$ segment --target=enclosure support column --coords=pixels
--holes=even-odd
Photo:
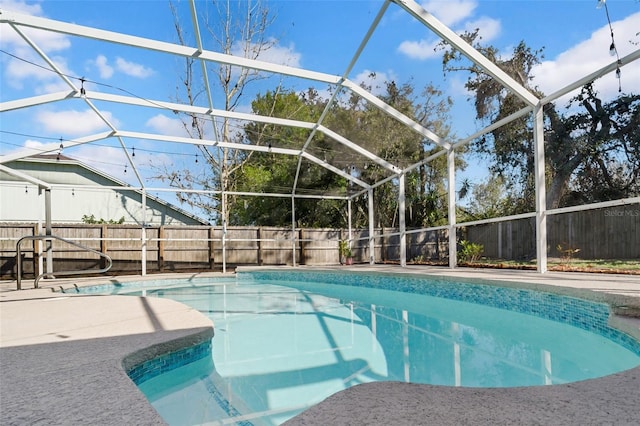
[[[449,149],[447,155],[448,177],[448,218],[449,226],[448,230],[449,246],[449,267],[454,269],[457,265],[457,242],[456,211],[455,177],[455,153],[453,149]]]
[[[296,230],[295,203],[295,198],[293,195],[291,199],[292,221],[292,235],[291,239],[292,243],[292,266],[295,267],[296,265],[296,244],[297,240]]]
[[[399,176],[399,198],[398,209],[400,240],[400,263],[401,267],[406,267],[406,227],[405,214],[406,210],[405,201],[405,174],[401,173]]]
[[[352,200],[351,197],[348,201],[348,239],[350,247],[351,247],[352,233]]]
[[[142,190],[142,221],[141,238],[142,242],[141,253],[141,273],[144,277],[147,273],[147,264],[146,266],[147,258],[147,247],[146,224],[146,192],[144,188]]]
[[[51,188],[45,188],[45,236],[52,236],[51,202]],[[46,252],[46,272],[52,274],[53,270],[52,241],[47,239],[45,248]]]
[[[375,262],[375,251],[374,228],[374,208],[373,191],[373,187],[368,190],[368,213],[369,219],[368,217],[369,229],[369,249],[370,257],[369,262],[372,266]]]
[[[158,248],[157,261],[158,269],[160,272],[164,271],[164,255],[165,245],[164,236],[165,238],[164,226],[161,225],[158,230]]]
[[[226,274],[226,236],[227,232],[226,213],[226,195],[223,190],[221,193],[221,205],[222,227],[222,239],[221,243],[222,247],[222,272]]]
[[[546,196],[545,173],[544,131],[544,123],[543,104],[538,104],[534,110],[534,130],[533,134],[535,147],[535,194],[536,216],[536,247],[537,267],[538,273],[545,273],[547,270],[547,237],[546,214]]]

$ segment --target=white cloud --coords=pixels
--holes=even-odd
[[[27,61],[39,64],[46,68],[49,68],[20,35],[8,25],[0,25],[0,37],[4,49],[17,57],[8,59],[3,64],[4,68],[2,78],[9,87],[20,90],[26,86],[32,88],[36,94],[46,93],[48,87],[53,87],[59,90],[61,86],[59,77],[52,72],[40,67],[28,63]],[[21,31],[44,52],[51,56],[52,53],[63,51],[71,47],[70,37],[62,34],[35,29],[21,27]],[[0,9],[17,13],[35,16],[42,16],[43,12],[40,3],[27,4],[23,1],[9,0],[0,0]],[[65,59],[58,57],[52,57],[53,62],[67,75],[69,71]],[[65,88],[69,87],[63,84]]]
[[[84,111],[69,110],[61,111],[46,111],[36,114],[36,121],[40,124],[49,132],[62,135],[85,135],[108,129],[106,125],[92,110],[88,109]],[[102,114],[116,127],[120,124],[113,118],[111,112],[102,110]]]
[[[560,54],[553,60],[545,61],[533,68],[532,73],[535,77],[533,83],[548,95],[585,76],[615,61],[615,57],[611,57],[608,52],[608,48],[611,42],[608,25],[603,27],[592,33],[591,37]],[[615,33],[618,52],[621,57],[625,56],[637,48],[630,41],[638,41],[639,36],[636,35],[640,26],[640,12],[627,17],[623,20],[612,23]],[[635,61],[621,68],[622,74],[621,84],[624,92],[637,92],[637,88],[640,87],[640,61]],[[602,97],[606,99],[617,95],[618,82],[613,72],[596,81],[596,88]]]
[[[434,50],[440,41],[439,39],[430,40],[422,39],[418,41],[404,41],[399,45],[398,50],[410,58],[414,59],[423,60],[441,55]]]
[[[389,73],[383,72],[374,72],[370,70],[364,70],[350,80],[353,81],[359,85],[364,84],[371,87],[371,94],[378,96],[384,94],[386,91],[386,83],[396,79],[396,75],[390,71]]]
[[[477,5],[477,1],[473,0],[449,0],[445,1],[439,0],[431,0],[421,4],[423,8],[434,15],[438,20],[449,27],[450,27],[462,21],[472,15]]]
[[[94,65],[98,68],[101,79],[107,79],[111,78],[114,72],[114,68],[109,65],[107,58],[103,55],[98,55],[94,61],[92,61]]]
[[[482,38],[483,43],[489,42],[495,39],[500,33],[501,29],[501,25],[500,21],[492,18],[486,17],[482,17],[476,20],[467,22],[464,25],[465,30],[471,32],[476,30],[474,29],[479,29],[479,34]]]
[[[292,43],[287,47],[276,45],[273,46],[259,55],[258,59],[268,62],[273,63],[295,67],[300,67],[301,61],[301,54],[295,51],[294,43]]]
[[[158,114],[147,120],[148,121],[144,124],[155,132],[164,135],[184,137],[189,137],[185,129],[183,124],[179,118],[170,118],[162,114]]]
[[[9,0],[0,0],[0,9],[13,11],[19,13],[37,16],[42,16],[42,9],[39,3],[35,3],[29,4],[23,1]]]
[[[473,31],[479,28],[479,32],[484,42],[488,42],[496,38],[499,34],[501,30],[501,24],[498,20],[487,17],[481,17],[473,20],[469,20],[472,16],[478,4],[477,0],[454,0],[448,1],[436,0],[432,0],[422,4],[423,8],[431,13],[444,24],[453,29],[457,34],[463,31]],[[398,51],[410,58],[420,60],[424,60],[432,58],[439,58],[442,52],[436,52],[435,48],[442,40],[434,35],[431,37],[418,40],[405,40],[398,47]],[[461,26],[457,30],[454,25]]]
[[[275,39],[272,38],[266,41],[272,44],[269,48],[262,48],[259,53],[257,59],[266,62],[295,67],[300,67],[301,61],[301,54],[295,51],[295,45],[291,42],[288,47],[279,45]],[[245,57],[245,45],[240,42],[233,44],[231,51],[232,55],[241,57]],[[247,48],[253,51],[258,50],[260,46],[256,44],[252,44]],[[253,57],[254,55],[249,56]]]
[[[27,83],[33,90],[36,94],[50,93],[49,87],[56,91],[69,89],[69,87],[61,78],[39,59],[35,57],[33,52],[26,49],[20,48],[15,51],[15,55],[30,62],[42,65],[43,66],[37,66],[19,59],[12,58],[7,61],[4,71],[3,77],[7,85],[16,89],[22,89]],[[65,58],[55,56],[51,58],[63,74],[72,74],[69,69]]]
[[[116,65],[117,69],[127,75],[134,77],[141,78],[145,78],[151,76],[154,72],[152,69],[136,63],[127,61],[119,56],[116,60]]]
[[[48,53],[63,50],[69,48],[71,44],[68,36],[62,34],[29,28],[22,27],[21,30],[44,51]],[[36,3],[28,4],[23,1],[9,0],[0,0],[0,9],[21,14],[35,16],[43,16],[43,12],[40,3]],[[21,46],[27,46],[26,43],[18,33],[7,25],[0,25],[0,35],[4,45],[13,48]]]

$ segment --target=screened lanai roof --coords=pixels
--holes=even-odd
[[[416,166],[408,163],[394,164],[369,151],[358,143],[326,127],[322,122],[336,98],[344,93],[357,95],[432,143],[445,149],[450,148],[453,141],[449,141],[388,105],[349,78],[355,64],[390,7],[399,7],[443,39],[460,50],[522,99],[530,110],[539,100],[491,62],[480,55],[451,30],[442,24],[416,2],[408,1],[384,2],[365,33],[352,35],[360,40],[348,66],[337,75],[223,54],[205,49],[195,1],[190,1],[194,45],[184,46],[147,38],[21,14],[3,10],[1,17],[2,23],[11,27],[50,69],[67,86],[65,90],[54,91],[30,98],[7,101],[3,99],[2,112],[27,109],[47,104],[64,102],[72,104],[74,108],[89,108],[103,123],[104,131],[51,143],[40,148],[40,152],[54,152],[80,145],[113,139],[121,146],[128,160],[128,165],[137,176],[140,187],[149,187],[130,155],[135,152],[136,140],[155,141],[159,143],[195,144],[251,151],[266,151],[276,154],[294,156],[300,158],[298,170],[307,162],[322,166],[343,177],[364,190],[378,183],[364,181],[343,170],[340,164],[331,164],[314,145],[314,136],[321,134],[339,143],[349,155],[377,164],[386,171],[387,179]],[[119,46],[123,49],[135,49],[140,51],[139,55],[162,54],[175,57],[192,58],[200,62],[206,95],[201,105],[188,105],[156,98],[143,97],[133,92],[125,93],[104,85],[96,86],[83,78],[79,80],[68,75],[63,64],[46,54],[36,38],[29,36],[29,30],[33,28]],[[312,84],[320,83],[331,87],[332,97],[324,114],[315,122],[298,121],[220,109],[215,106],[214,84],[207,72],[207,64],[214,62],[249,68],[260,72],[304,80]],[[120,125],[106,112],[112,103],[134,108],[157,109],[215,119],[228,118],[238,122],[257,122],[305,129],[309,136],[302,146],[291,148],[278,147],[276,142],[266,146],[235,143],[218,139],[214,133],[203,139],[196,139],[158,133],[151,133]],[[34,151],[26,149],[2,157],[3,163],[31,155]],[[292,179],[291,192],[294,196],[303,189],[297,186],[297,176]]]
[[[22,38],[23,50],[32,50],[25,58],[37,57],[36,65],[57,75],[59,81],[50,85],[54,89],[33,97],[12,100],[2,99],[1,110],[7,123],[25,113],[42,113],[42,107],[53,104],[94,115],[101,123],[101,131],[85,133],[72,138],[64,137],[39,147],[37,153],[57,152],[63,149],[72,156],[72,147],[109,141],[122,149],[126,167],[133,171],[141,188],[157,186],[157,182],[151,182],[138,170],[140,163],[134,160],[136,145],[140,154],[140,141],[152,141],[159,152],[163,144],[203,145],[213,147],[265,152],[298,157],[298,171],[281,195],[309,196],[298,184],[299,175],[310,165],[323,167],[345,178],[364,191],[431,160],[433,156],[415,161],[388,161],[383,153],[375,151],[362,140],[355,140],[324,125],[327,115],[331,114],[331,105],[343,96],[355,96],[376,107],[399,123],[409,128],[434,147],[442,148],[435,156],[443,155],[454,145],[463,145],[490,129],[485,129],[458,140],[449,140],[390,106],[350,78],[364,50],[375,48],[375,34],[384,17],[400,12],[409,15],[442,40],[459,50],[521,99],[523,106],[521,111],[501,122],[505,122],[531,112],[541,101],[490,61],[477,52],[458,35],[439,21],[416,1],[379,1],[380,8],[371,17],[368,28],[360,28],[360,32],[349,29],[349,43],[353,48],[349,63],[343,68],[330,73],[237,56],[227,55],[208,49],[205,40],[209,36],[203,28],[202,17],[197,8],[203,5],[193,0],[189,2],[190,22],[185,22],[193,39],[181,45],[156,38],[131,35],[136,32],[101,29],[2,10],[3,38],[10,32]],[[101,83],[99,78],[71,76],[67,71],[65,61],[48,53],[42,45],[46,39],[32,29],[74,37],[80,49],[93,49],[99,52],[103,43],[114,45],[138,59],[162,56],[175,65],[176,58],[191,58],[195,60],[194,73],[198,73],[203,83],[203,95],[195,105],[167,100],[166,91],[138,91],[136,87],[116,87]],[[226,64],[254,70],[268,76],[284,79],[298,87],[327,87],[330,101],[322,115],[315,121],[301,121],[221,108],[214,79],[207,67],[212,64]],[[303,129],[307,134],[305,143],[295,146],[283,141],[270,141],[268,145],[255,145],[223,140],[217,131],[210,131],[200,139],[174,133],[151,132],[143,126],[128,122],[121,124],[110,112],[114,104],[118,104],[122,114],[138,115],[140,110],[160,111],[168,115],[182,113],[217,123],[226,117],[239,127],[248,122],[262,123]],[[385,173],[379,182],[368,181],[347,171],[342,163],[347,158],[352,162],[367,162],[378,165]],[[560,91],[564,93],[637,58],[636,52]],[[326,149],[316,144],[319,137],[329,138],[341,148],[339,155],[327,156]],[[18,149],[1,158],[2,163],[33,155],[34,149]],[[170,38],[168,30],[162,33],[165,40]],[[336,1],[336,14],[341,6]],[[89,115],[81,114],[79,120]]]

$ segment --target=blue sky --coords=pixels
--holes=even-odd
[[[611,41],[605,10],[596,8],[596,0],[549,1],[491,0],[422,1],[424,7],[456,32],[479,27],[484,40],[506,53],[522,40],[533,49],[544,47],[545,60],[534,72],[536,84],[547,94],[613,61],[607,50]],[[342,0],[294,1],[276,0],[265,3],[275,18],[268,35],[278,43],[261,59],[336,75],[342,75],[382,4],[379,0]],[[369,74],[375,72],[378,83],[390,78],[400,83],[411,81],[419,88],[431,82],[456,100],[451,119],[457,136],[463,137],[479,128],[463,87],[465,76],[461,74],[443,78],[440,55],[432,49],[438,38],[393,3],[348,77],[356,82],[369,81]],[[177,76],[183,67],[180,60],[155,53],[63,35],[27,32],[66,74],[101,83],[85,85],[87,89],[121,94],[125,91],[147,99],[172,100],[176,97]],[[171,42],[177,41],[168,2],[163,0],[115,1],[92,0],[76,1],[54,0],[36,1],[0,0],[1,9]],[[55,138],[71,139],[104,131],[104,124],[78,99],[47,105],[30,110],[6,112],[0,118],[0,156],[27,146],[35,149]],[[67,89],[56,75],[11,56],[42,63],[14,32],[3,23],[1,33],[1,101],[8,101]],[[141,111],[130,108],[98,103],[107,118],[120,129],[181,135],[181,125],[172,114],[156,109]],[[185,145],[161,145],[148,141],[126,141],[129,146],[136,147],[136,162],[145,176],[155,175],[154,167],[195,167],[195,149]],[[636,0],[607,0],[619,56],[624,56],[640,47],[640,2]],[[124,174],[126,159],[111,141],[65,150],[66,154],[132,183],[132,173]],[[622,68],[622,90],[628,92],[640,89],[640,60]],[[617,95],[618,81],[612,74],[597,81],[597,88],[606,99]],[[239,110],[247,111],[255,93],[266,89],[277,81],[272,79],[250,90]],[[188,33],[192,33],[187,1],[175,1]],[[486,167],[471,158],[472,166],[464,176],[480,177],[486,174]],[[297,79],[285,79],[285,86],[298,92],[314,84]],[[199,13],[205,11],[206,3],[198,0]],[[165,186],[152,180],[147,186]],[[205,38],[205,48],[214,48]]]

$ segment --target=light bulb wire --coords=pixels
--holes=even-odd
[[[615,73],[616,77],[618,80],[618,92],[622,92],[621,85],[621,72],[620,68],[621,62],[618,51],[616,46],[614,37],[614,33],[606,0],[599,3],[603,5],[604,7],[607,20],[610,32],[611,40],[610,48],[609,49],[611,54],[615,54],[617,62],[616,63],[617,65]]]

